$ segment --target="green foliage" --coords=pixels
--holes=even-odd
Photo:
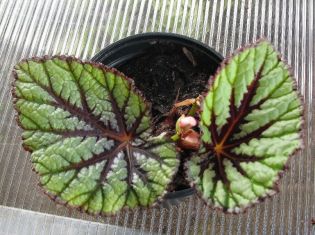
[[[63,203],[80,208],[90,213],[112,214],[124,208],[133,208],[137,206],[150,206],[163,196],[179,164],[174,145],[168,142],[163,135],[153,137],[151,127],[149,108],[145,101],[129,80],[123,74],[99,64],[85,63],[70,57],[54,57],[52,58],[35,58],[20,62],[15,68],[15,107],[19,114],[18,120],[23,130],[23,140],[25,148],[31,151],[35,171],[39,174],[42,187],[54,198]]]
[[[231,212],[239,212],[251,204],[267,196],[275,193],[279,174],[284,168],[289,156],[293,154],[301,145],[300,135],[302,120],[301,102],[295,90],[294,80],[287,67],[282,61],[269,43],[264,41],[245,49],[227,61],[219,70],[214,78],[214,83],[205,97],[202,104],[200,127],[202,134],[202,145],[198,153],[193,156],[187,163],[187,173],[189,179],[203,199],[210,205]]]
[[[14,69],[16,80],[14,85],[15,107],[18,112],[18,121],[23,130],[23,146],[30,151],[35,171],[40,175],[40,183],[49,195],[60,202],[94,214],[113,214],[122,209],[140,206],[149,206],[157,202],[166,193],[167,187],[178,168],[179,162],[174,144],[169,142],[165,135],[153,136],[149,106],[130,80],[119,72],[99,64],[81,61],[71,57],[58,56],[50,58],[34,58],[20,62]],[[237,213],[277,191],[277,181],[288,159],[301,145],[302,105],[295,88],[294,80],[285,64],[269,43],[264,40],[243,50],[224,62],[215,75],[214,80],[207,94],[203,97],[199,118],[200,136],[195,126],[197,122],[195,118],[182,116],[176,124],[176,141],[182,149],[196,150],[186,161],[187,178],[207,204],[225,211]]]

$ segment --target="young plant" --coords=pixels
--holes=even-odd
[[[16,79],[14,88],[15,104],[20,125],[24,129],[23,136],[24,147],[32,153],[32,160],[35,171],[39,174],[41,184],[51,197],[61,203],[80,208],[88,213],[112,214],[124,208],[153,205],[166,193],[168,185],[179,166],[178,154],[174,142],[177,142],[177,148],[192,153],[189,159],[179,159],[185,162],[187,179],[207,204],[225,211],[237,213],[277,191],[277,183],[288,159],[301,145],[302,108],[300,99],[295,89],[295,82],[287,67],[281,60],[269,43],[263,41],[244,49],[224,62],[212,79],[207,95],[177,103],[174,108],[184,105],[192,105],[190,111],[180,117],[174,127],[175,135],[164,134],[153,136],[149,105],[133,85],[132,81],[117,71],[101,65],[64,56],[37,58],[22,61],[15,68]]]

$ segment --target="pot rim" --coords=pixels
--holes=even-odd
[[[160,40],[158,39],[180,41],[188,43],[192,43],[193,45],[198,47],[209,52],[219,59],[221,61],[225,58],[218,52],[213,48],[204,43],[193,38],[191,38],[187,36],[175,33],[161,32],[147,32],[145,33],[141,33],[126,37],[119,40],[108,45],[93,56],[91,60],[94,61],[98,61],[103,58],[105,53],[109,55],[113,54],[110,51],[119,47],[123,47],[128,43],[134,42],[140,39],[143,40],[151,40],[153,39]]]
[[[175,33],[161,32],[145,32],[147,33],[142,33],[126,37],[119,40],[107,46],[94,55],[91,60],[97,62],[102,62],[105,56],[108,57],[115,53],[116,49],[123,47],[130,46],[130,43],[137,42],[140,40],[171,40],[176,43],[176,41],[188,44],[191,44],[192,47],[196,47],[201,50],[207,52],[207,54],[211,54],[217,59],[219,65],[223,61],[224,57],[218,52],[214,49],[200,41],[180,34]],[[177,199],[193,195],[196,191],[193,187],[188,188],[176,191],[168,192],[164,195],[164,199]],[[110,67],[113,65],[109,65]]]

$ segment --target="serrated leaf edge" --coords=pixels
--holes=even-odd
[[[198,196],[208,207],[227,214],[236,214],[245,213],[249,208],[253,207],[257,204],[264,201],[268,198],[270,198],[275,194],[280,192],[279,185],[280,185],[280,181],[284,174],[289,168],[289,165],[292,157],[302,151],[305,147],[304,143],[305,131],[305,112],[306,112],[304,104],[305,104],[304,98],[301,94],[298,89],[297,82],[293,74],[292,68],[288,65],[287,61],[281,58],[281,55],[268,40],[264,38],[259,38],[255,43],[244,46],[237,49],[230,55],[223,60],[214,75],[210,76],[207,86],[207,92],[202,93],[201,100],[200,111],[197,113],[200,121],[200,115],[203,110],[203,103],[208,92],[214,83],[215,80],[224,67],[233,59],[233,57],[244,51],[244,50],[258,46],[261,42],[267,42],[277,54],[278,59],[282,61],[289,74],[292,78],[293,84],[293,90],[296,94],[301,103],[301,127],[299,132],[300,140],[300,145],[292,154],[288,156],[287,160],[282,169],[278,172],[277,177],[274,183],[272,188],[269,189],[274,191],[274,193],[270,194],[260,197],[255,201],[242,208],[238,207],[239,209],[238,211],[234,211],[225,210],[221,207],[217,207],[212,204],[208,202],[208,199],[204,198],[197,188],[195,183],[190,180],[189,174],[188,163],[190,158],[187,159],[184,164],[184,168],[186,179],[189,183],[189,184],[195,191]]]
[[[52,56],[46,55],[42,57],[35,56],[25,59],[20,60],[14,67],[12,72],[13,74],[14,80],[11,85],[11,91],[13,99],[13,104],[15,112],[15,119],[21,129],[22,126],[19,120],[20,111],[16,108],[16,104],[17,100],[15,83],[18,79],[16,71],[16,66],[21,63],[31,61],[39,62],[41,63],[47,60],[58,59],[68,61],[75,61],[81,64],[88,64],[96,67],[100,69],[104,72],[111,72],[117,76],[119,76],[126,80],[130,85],[132,90],[138,95],[142,98],[149,115],[152,117],[151,110],[151,104],[145,97],[141,91],[135,86],[134,81],[123,73],[114,68],[110,67],[98,62],[90,61],[84,61],[77,58],[73,56],[57,55]],[[171,177],[172,180],[166,185],[165,189],[161,195],[157,198],[153,204],[146,206],[142,206],[138,205],[136,208],[132,209],[126,206],[122,207],[119,211],[115,213],[106,212],[93,213],[85,209],[81,206],[74,206],[70,205],[66,202],[57,196],[50,193],[42,187],[39,181],[38,183],[39,189],[49,198],[57,204],[62,205],[71,210],[74,209],[83,213],[95,216],[115,216],[119,213],[126,211],[132,211],[138,208],[141,209],[147,209],[156,207],[163,202],[164,197],[168,192],[168,187],[173,181],[175,177],[179,167],[179,155],[177,152],[176,157],[178,163]],[[32,154],[32,150],[25,145],[21,136],[23,149]],[[34,165],[32,164],[32,171],[36,173],[39,178],[39,173],[35,169]],[[166,134],[163,138],[168,138]],[[150,119],[151,125],[153,121]],[[28,160],[32,163],[31,159]],[[168,139],[165,140],[168,142]]]

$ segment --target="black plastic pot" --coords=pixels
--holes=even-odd
[[[113,67],[119,70],[121,66],[134,58],[148,53],[157,43],[166,42],[170,42],[185,48],[191,51],[197,52],[202,55],[201,62],[203,66],[210,66],[212,74],[213,74],[223,59],[223,56],[213,49],[206,45],[198,41],[185,36],[171,33],[145,33],[128,37],[118,41],[110,45],[95,55],[92,59],[92,61],[100,62],[110,67]],[[196,192],[191,188],[181,190],[167,193],[165,197],[166,200],[163,202],[162,206],[167,207],[172,204],[176,204],[179,200],[194,194]]]

